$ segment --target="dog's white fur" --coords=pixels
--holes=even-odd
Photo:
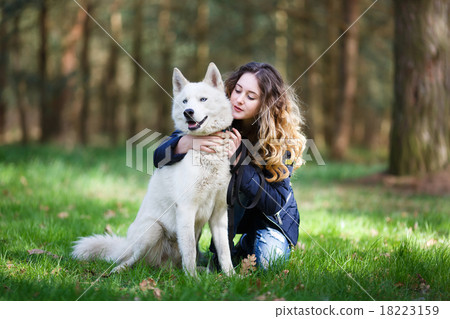
[[[149,183],[148,190],[135,220],[129,227],[126,238],[107,235],[97,235],[81,238],[75,243],[73,257],[83,260],[97,258],[113,261],[119,264],[112,270],[115,272],[131,266],[137,261],[143,258],[152,266],[159,266],[168,260],[177,265],[181,263],[185,271],[194,276],[196,272],[196,246],[203,227],[208,221],[222,270],[229,275],[234,273],[229,248],[227,232],[227,216],[226,193],[230,177],[227,149],[225,148],[216,149],[216,153],[207,153],[190,149],[182,161],[157,169]],[[174,100],[172,114],[176,128],[186,134],[207,135],[227,128],[232,123],[231,105],[225,94],[220,72],[212,62],[208,68],[205,78],[202,82],[194,83],[187,81],[178,69],[174,68],[173,79]],[[194,111],[192,118],[198,123],[208,116],[200,128],[190,131],[183,113],[187,108]]]

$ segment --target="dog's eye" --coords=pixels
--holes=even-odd
[[[189,101],[186,99],[185,99],[181,102],[184,104],[185,104]]]
[[[201,98],[200,99],[201,102],[205,102],[207,99],[208,98],[203,97]]]

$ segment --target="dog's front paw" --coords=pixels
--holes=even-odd
[[[236,273],[234,269],[235,268],[233,268],[229,269],[229,270],[225,272],[226,276],[234,276]]]
[[[126,264],[122,264],[122,265],[117,266],[111,270],[110,274],[118,273],[126,269],[127,268],[128,268]]]

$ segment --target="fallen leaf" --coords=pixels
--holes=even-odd
[[[264,294],[260,296],[258,296],[254,299],[260,301],[265,301],[267,298],[265,294]]]
[[[81,289],[80,283],[81,282],[77,281],[75,287],[75,292],[77,295],[81,293],[82,291],[82,287]]]
[[[425,279],[419,274],[417,274],[417,277],[419,281],[419,285],[418,290],[423,294],[424,294],[428,293],[430,289],[430,285],[428,284],[427,283]]]
[[[268,292],[267,292],[262,295],[256,297],[255,300],[263,301],[268,300],[269,297],[270,299],[271,293],[269,290]]]
[[[58,267],[56,268],[54,268],[51,272],[52,275],[58,275],[62,269],[63,268]]]
[[[116,216],[116,213],[115,212],[111,210],[107,210],[104,214],[104,216],[106,219],[110,219]]]
[[[161,300],[161,290],[158,288],[154,288],[153,291],[154,297],[159,300]]]
[[[20,179],[21,184],[26,187],[28,186],[28,182],[26,178],[27,177],[21,176]]]
[[[261,282],[260,278],[257,278],[256,283],[257,288],[260,289],[261,287]]]
[[[427,247],[430,247],[434,245],[438,242],[436,239],[431,239],[427,241],[426,244]]]
[[[61,219],[65,219],[69,217],[69,213],[67,212],[61,212],[56,216]]]
[[[34,255],[45,254],[50,256],[56,259],[58,259],[61,257],[57,255],[47,251],[39,249],[31,249],[33,250],[28,250],[28,252],[30,255]]]
[[[255,271],[256,269],[256,258],[255,254],[251,254],[253,255],[247,255],[247,258],[244,258],[241,262],[241,266],[240,273],[241,275],[245,275],[250,271]]]
[[[105,227],[104,231],[108,234],[112,235],[113,233],[112,228],[110,224],[107,224]]]
[[[399,282],[395,284],[394,287],[399,288],[404,287],[404,283],[400,282]]]
[[[296,291],[305,289],[305,288],[304,284],[300,283],[298,284],[294,287],[294,291],[295,289]]]
[[[156,285],[156,283],[154,279],[150,277],[148,278],[143,280],[139,285],[140,290],[143,291],[151,290],[155,289]]]

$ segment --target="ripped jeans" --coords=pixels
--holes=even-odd
[[[243,234],[239,242],[239,248],[236,253],[243,257],[247,257],[248,254],[255,254],[257,265],[267,270],[270,266],[288,261],[291,252],[288,241],[280,231],[272,228],[258,229],[254,234]]]

